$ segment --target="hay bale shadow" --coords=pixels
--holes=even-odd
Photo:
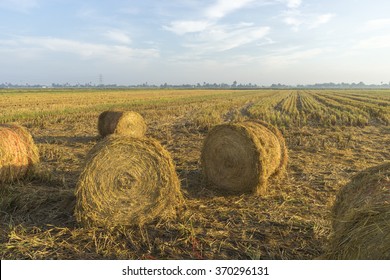
[[[47,225],[52,225],[62,227],[68,226],[73,227],[75,223],[73,217],[75,202],[74,190],[72,188],[62,189],[39,185],[35,185],[31,183],[19,183],[3,186],[0,190],[0,212],[3,214],[1,219],[3,223],[14,224],[22,224],[30,226],[43,227]]]
[[[50,135],[46,136],[34,137],[35,142],[39,144],[57,144],[61,145],[72,146],[75,144],[85,144],[93,142],[97,142],[102,137],[97,135],[95,136],[76,136],[72,137],[66,136],[55,136]]]

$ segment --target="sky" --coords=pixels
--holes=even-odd
[[[380,84],[390,82],[390,1],[384,0],[179,0],[0,0],[0,83],[36,84],[67,83],[75,84],[80,83],[129,85],[146,83],[159,85],[164,83],[173,84],[234,83],[266,85],[277,83],[293,85],[332,82],[359,82]]]

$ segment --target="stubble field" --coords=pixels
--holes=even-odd
[[[5,90],[0,90],[0,123],[16,122],[28,128],[38,146],[41,162],[35,174],[26,180],[0,185],[0,259],[314,259],[323,257],[331,231],[330,210],[338,190],[358,171],[390,160],[390,91],[384,90],[148,90],[54,90]],[[135,110],[143,116],[148,126],[147,136],[157,139],[172,155],[186,203],[179,208],[177,218],[167,221],[159,221],[139,227],[92,228],[86,229],[76,223],[73,213],[75,203],[74,190],[87,153],[98,141],[97,120],[100,113],[108,109]],[[206,187],[200,164],[200,155],[204,138],[211,127],[219,123],[243,121],[247,119],[261,119],[278,127],[285,137],[289,153],[287,173],[282,179],[270,181],[266,196],[243,195],[223,196]]]

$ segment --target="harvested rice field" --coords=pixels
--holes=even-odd
[[[33,172],[26,177],[10,182],[0,180],[0,259],[244,259],[301,260],[326,258],[332,235],[332,208],[339,190],[361,171],[388,162],[390,157],[390,90],[245,90],[95,89],[62,89],[12,90],[2,89],[0,93],[0,124],[16,122],[29,130],[39,151],[40,161]],[[156,139],[170,155],[178,178],[182,197],[176,206],[176,215],[165,219],[156,219],[139,225],[85,226],[77,221],[75,216],[76,200],[75,191],[89,151],[102,139],[98,130],[99,115],[107,110],[137,111],[145,120],[147,137]],[[204,141],[209,131],[216,125],[249,121],[264,121],[277,128],[283,136],[288,152],[288,161],[282,176],[268,178],[266,192],[259,195],[251,193],[226,194],[211,186],[203,174],[201,156]],[[121,212],[121,205],[113,204],[113,213]],[[115,169],[114,163],[109,167]]]

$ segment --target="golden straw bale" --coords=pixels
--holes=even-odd
[[[143,118],[139,113],[131,111],[124,111],[110,110],[100,113],[98,120],[98,129],[100,136],[104,137],[110,134],[114,134],[127,135],[135,137],[142,137],[145,135],[147,127],[145,122]]]
[[[171,156],[155,139],[137,138],[125,136],[110,135],[95,145],[88,155],[85,168],[80,176],[76,191],[76,219],[85,226],[94,226],[140,225],[150,222],[155,219],[175,217],[176,209],[182,202],[182,196],[180,190],[180,185]]]
[[[39,155],[38,150],[29,132],[23,127],[17,124],[14,123],[10,124],[0,124],[0,182],[10,182],[23,177],[33,170],[34,165],[39,162]]]
[[[215,126],[208,134],[204,142],[201,158],[202,168],[206,179],[216,188],[222,190],[227,193],[244,193],[253,192],[261,195],[266,192],[267,182],[268,178],[278,174],[285,169],[288,157],[285,143],[283,137],[276,127],[260,121],[246,121],[233,124],[224,124]]]
[[[358,174],[346,185],[337,194],[332,213],[333,231],[331,238],[328,258],[333,259],[390,259],[390,162],[364,170]]]

